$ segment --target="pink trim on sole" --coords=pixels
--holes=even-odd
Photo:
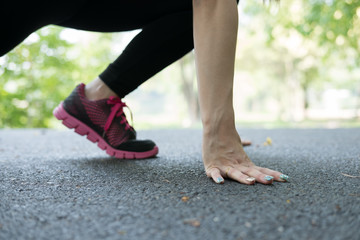
[[[120,159],[140,159],[152,157],[156,155],[159,151],[157,145],[152,150],[144,152],[136,152],[124,151],[116,149],[112,147],[97,133],[85,124],[80,121],[69,114],[66,111],[63,107],[63,103],[62,102],[54,109],[53,114],[58,120],[61,120],[64,125],[70,129],[75,128],[75,132],[82,136],[87,135],[87,139],[94,143],[98,143],[98,147],[106,151],[107,155],[113,156]]]

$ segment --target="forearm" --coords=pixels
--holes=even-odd
[[[194,22],[194,38],[199,94],[199,98],[203,125],[205,131],[216,131],[222,126],[235,127],[234,121],[233,100],[233,81],[235,54],[237,34],[238,20],[237,5],[235,0],[193,0]]]

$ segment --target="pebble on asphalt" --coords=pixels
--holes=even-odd
[[[199,220],[195,219],[186,219],[188,220],[184,220],[183,223],[186,224],[190,225],[194,227],[199,227],[201,225]]]

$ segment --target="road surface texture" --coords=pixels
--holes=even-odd
[[[94,144],[69,130],[60,131],[39,129],[29,130],[0,130],[0,240],[25,239],[134,239],[232,239],[236,240],[259,239],[332,239],[360,239],[360,177],[360,147],[360,128],[348,129],[276,129],[272,130],[252,129],[238,129],[242,137],[253,141],[253,145],[245,149],[256,164],[282,171],[291,177],[289,183],[275,183],[271,186],[260,185],[248,186],[229,181],[222,185],[215,184],[204,174],[201,157],[201,130],[167,130],[139,131],[139,138],[151,138],[158,144],[160,151],[157,158],[142,160],[120,160],[109,157]],[[272,138],[272,146],[264,146],[267,137]]]

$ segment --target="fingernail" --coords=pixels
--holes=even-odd
[[[270,176],[266,176],[263,178],[267,181],[271,181],[274,177]]]
[[[256,180],[254,177],[250,177],[246,179],[247,181],[252,182]]]
[[[288,181],[289,177],[288,175],[282,174],[280,175],[280,179],[287,181]]]
[[[216,180],[216,183],[220,183],[224,180],[223,179],[222,177],[218,177]]]

